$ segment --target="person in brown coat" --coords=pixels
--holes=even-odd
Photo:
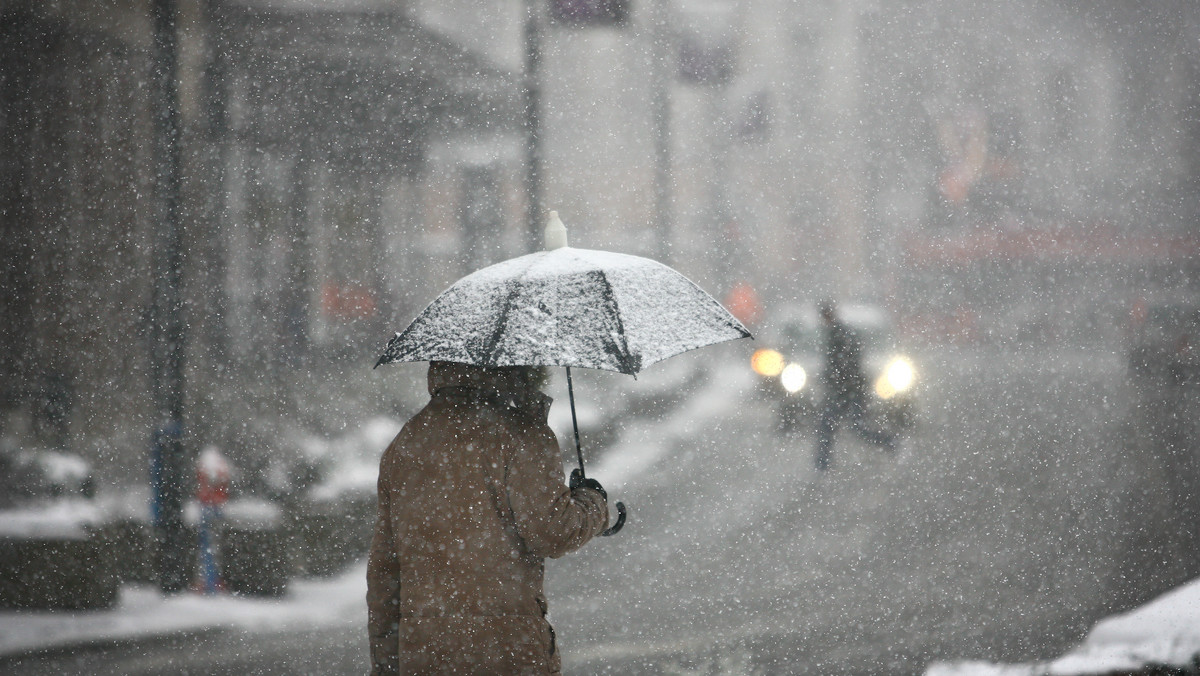
[[[560,448],[547,422],[550,399],[537,390],[537,370],[530,367],[488,368],[445,362],[431,362],[427,379],[431,401],[405,425],[382,456],[378,484],[379,511],[368,563],[368,621],[373,676],[429,674],[559,674],[561,664],[543,590],[544,561],[576,550],[608,526],[607,497],[599,483],[573,474],[570,486],[564,484]]]

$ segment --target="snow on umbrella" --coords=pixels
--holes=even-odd
[[[547,250],[511,259],[477,271],[457,281],[389,341],[377,364],[417,361],[448,361],[491,367],[539,365],[566,367],[573,421],[575,416],[571,366],[635,374],[649,365],[691,349],[749,336],[749,331],[718,302],[676,270],[650,259],[621,253],[566,247],[565,229],[554,211],[546,230]],[[581,474],[583,463],[576,422],[575,434]]]
[[[751,335],[744,326],[716,301],[680,273],[650,259],[611,252],[564,247],[518,257],[487,267],[459,280],[437,298],[406,329],[391,339],[377,364],[429,360],[458,362],[490,367],[529,365],[585,367],[633,374],[658,361],[695,348]]]

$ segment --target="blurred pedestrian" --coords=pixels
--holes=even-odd
[[[546,618],[547,604],[543,589],[544,560],[576,550],[608,526],[607,496],[599,483],[573,472],[570,485],[564,484],[560,447],[547,422],[550,399],[539,391],[541,370],[533,367],[488,368],[447,362],[431,362],[428,375],[429,404],[406,424],[381,458],[378,486],[379,513],[368,564],[369,633],[373,676],[396,674],[558,674],[562,668],[553,630]]]
[[[867,418],[866,393],[867,380],[862,367],[862,343],[854,331],[840,319],[834,301],[826,300],[819,303],[818,312],[826,330],[824,367],[821,375],[824,391],[817,431],[816,469],[823,471],[828,470],[834,437],[839,427],[848,422],[856,433],[867,442],[881,446],[892,453],[895,447],[895,436],[885,430],[872,426]]]

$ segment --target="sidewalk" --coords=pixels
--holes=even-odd
[[[153,586],[127,585],[122,588],[119,603],[111,609],[90,611],[0,611],[0,658],[31,652],[67,649],[72,647],[158,638],[171,635],[218,630],[233,630],[271,632],[314,629],[358,623],[366,627],[365,563],[360,563],[337,577],[326,579],[292,579],[288,593],[280,598],[237,597],[225,594],[206,596],[188,592],[167,596]]]

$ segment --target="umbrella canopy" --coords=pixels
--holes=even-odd
[[[611,252],[563,247],[510,259],[482,269],[459,280],[439,296],[403,331],[393,336],[376,365],[397,362],[438,360],[492,367],[528,365],[583,367],[633,374],[658,361],[695,348],[749,336],[749,331],[712,297],[674,269],[647,258]]]

